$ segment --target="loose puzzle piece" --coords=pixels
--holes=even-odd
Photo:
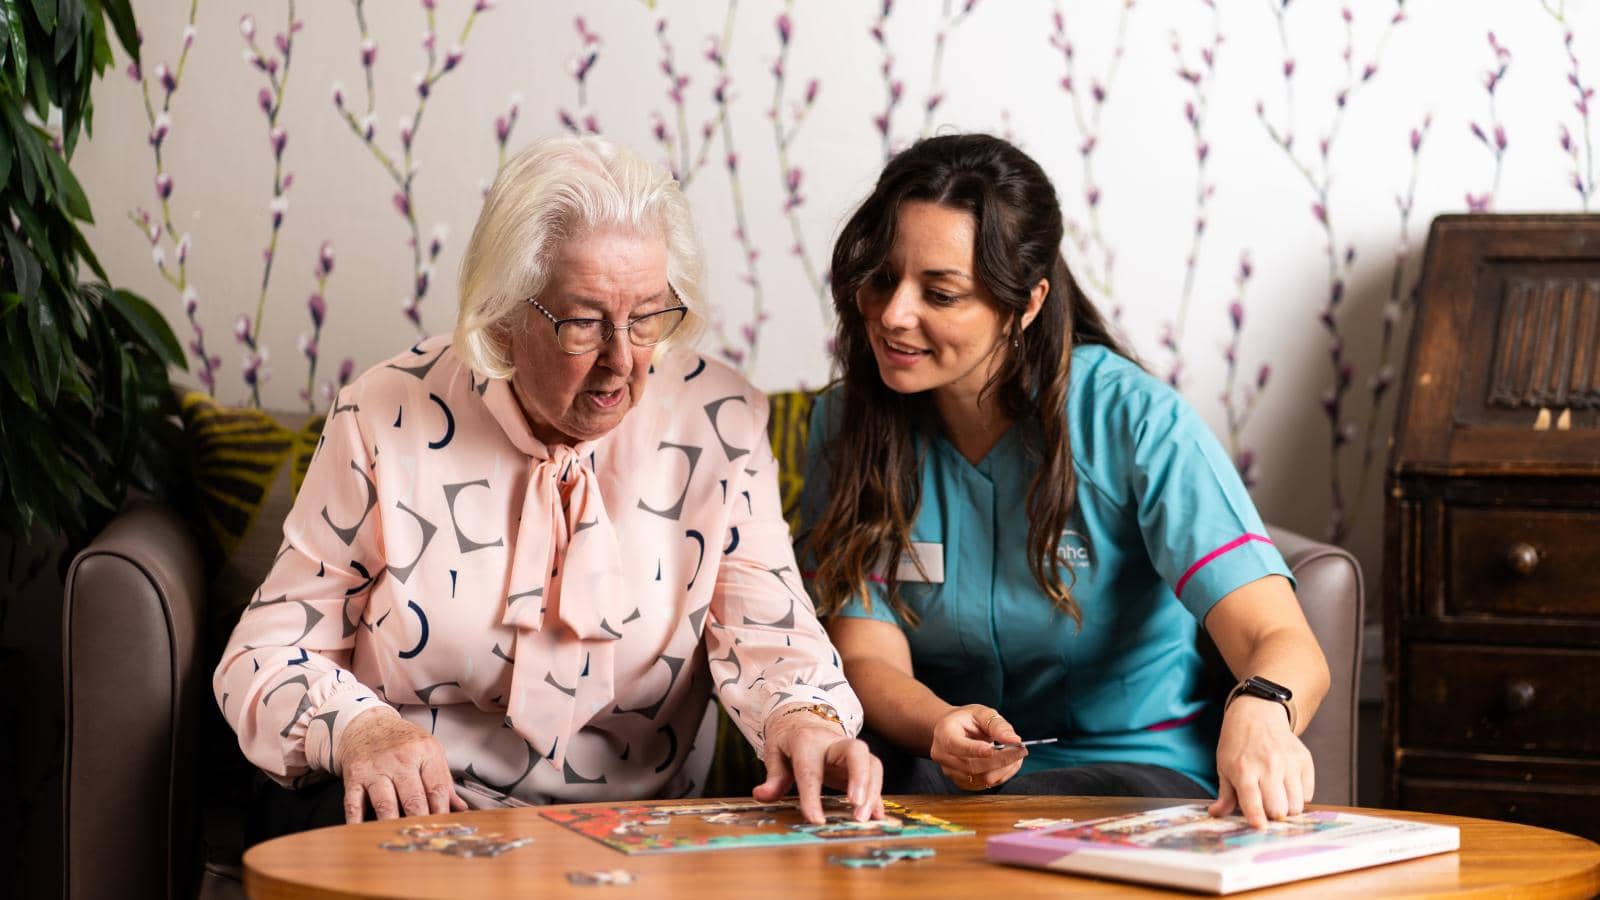
[[[1069,818],[1032,818],[1017,820],[1012,827],[1016,829],[1036,830],[1052,828],[1073,823],[1075,819]]]
[[[436,825],[409,825],[398,829],[401,839],[380,843],[382,849],[405,852],[426,851],[461,857],[491,857],[533,843],[532,837],[513,837],[496,833],[477,833],[476,827],[452,823]]]
[[[616,885],[626,885],[634,883],[638,878],[633,873],[622,869],[607,870],[587,872],[579,871],[570,871],[566,873],[566,877],[570,884],[581,886]]]
[[[933,848],[919,847],[888,848],[880,847],[868,850],[866,854],[858,856],[832,856],[828,858],[829,863],[850,868],[884,868],[900,862],[926,859],[935,856]]]

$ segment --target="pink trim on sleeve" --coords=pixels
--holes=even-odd
[[[1162,721],[1148,726],[1143,730],[1151,732],[1157,732],[1175,729],[1190,724],[1199,718],[1203,710],[1198,710],[1190,714],[1179,718]]]
[[[1245,533],[1239,537],[1213,550],[1194,563],[1179,580],[1175,588],[1175,594],[1180,598],[1187,583],[1199,570],[1217,558],[1252,541],[1258,541],[1272,546],[1273,542],[1266,536],[1253,533]]]

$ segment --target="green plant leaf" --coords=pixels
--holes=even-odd
[[[135,294],[122,290],[110,290],[105,293],[106,303],[116,310],[151,351],[165,363],[186,370],[186,360],[180,343],[159,311],[147,301]]]
[[[54,37],[53,60],[58,67],[70,52],[71,53],[80,39],[79,30],[82,8],[78,0],[61,0],[58,8],[59,20]]]
[[[43,224],[32,207],[27,205],[17,205],[11,209],[22,225],[24,234],[33,247],[48,248],[56,244],[50,240]],[[53,255],[46,255],[43,259],[54,275],[57,261]]]
[[[36,58],[29,65],[27,85],[29,101],[40,121],[49,121],[51,107],[51,93],[47,79],[47,69],[43,61]]]
[[[18,293],[0,293],[0,318],[4,318],[8,314],[15,308],[21,305],[22,299]]]
[[[96,256],[89,247],[86,240],[78,229],[74,226],[72,242],[80,257],[82,262],[88,265],[93,273],[102,281],[109,281],[107,274]]]
[[[42,290],[32,303],[28,304],[28,323],[32,341],[38,375],[37,392],[42,403],[48,407],[55,403],[59,387],[62,357],[66,355],[56,321],[53,298]]]
[[[15,152],[18,158],[23,182],[24,199],[29,205],[33,203],[38,190],[38,178],[47,165],[41,154],[38,135],[24,119],[18,102],[6,102],[12,98],[0,97],[0,109],[14,138]],[[15,0],[0,0],[1,5]]]
[[[55,0],[33,0],[32,6],[39,25],[46,34],[53,34],[57,21],[57,12]]]
[[[7,184],[12,164],[15,157],[13,143],[10,139],[0,140],[0,184]],[[3,34],[3,29],[0,29],[0,34]],[[1,67],[4,62],[0,62]]]
[[[0,0],[0,15],[10,35],[11,55],[12,66],[18,83],[25,83],[28,64],[28,55],[20,9],[17,6],[17,0]]]
[[[113,63],[112,51],[107,35],[107,30],[104,26],[101,8],[95,0],[91,0],[89,18],[92,23],[90,30],[92,37],[92,64],[95,71],[102,72]],[[138,52],[129,54],[134,62],[139,62]]]
[[[6,348],[0,354],[0,372],[13,391],[26,406],[38,412],[39,407],[24,360],[25,348],[19,347],[15,337],[16,333],[11,326],[11,318],[0,319],[0,326],[4,327]]]
[[[135,62],[139,61],[140,53],[139,38],[132,9],[129,0],[101,0],[104,11],[111,21],[120,43],[128,54]]]
[[[10,229],[0,229],[4,234],[14,273],[17,281],[18,292],[27,302],[36,302],[41,278],[40,268],[37,261],[27,246],[17,239]]]
[[[92,210],[81,186],[73,175],[63,159],[57,155],[53,153],[46,156],[68,211],[74,218],[93,224]]]

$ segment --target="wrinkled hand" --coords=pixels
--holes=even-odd
[[[824,824],[821,800],[822,784],[843,790],[857,820],[866,821],[883,817],[882,794],[883,766],[862,741],[844,736],[838,726],[804,712],[788,715],[780,713],[769,718],[765,739],[764,762],[768,778],[753,790],[754,799],[770,803],[784,796],[793,783],[801,811],[807,822]]]
[[[1003,783],[1016,774],[1027,754],[1026,748],[995,749],[990,742],[1019,743],[1023,740],[997,711],[985,706],[975,704],[956,708],[941,718],[934,726],[930,757],[958,787],[971,791],[981,791]]]
[[[1302,813],[1314,790],[1314,767],[1310,752],[1289,727],[1284,711],[1278,703],[1248,696],[1241,696],[1228,706],[1224,716],[1216,755],[1220,795],[1208,809],[1212,816],[1228,815],[1237,806],[1251,827],[1264,828],[1269,820]]]
[[[370,804],[379,820],[465,810],[467,806],[456,793],[443,748],[433,736],[400,717],[375,708],[361,714],[343,731],[335,762],[344,782],[344,811],[347,824],[362,822],[364,802]]]

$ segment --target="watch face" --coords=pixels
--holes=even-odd
[[[1292,697],[1292,691],[1274,682],[1259,676],[1251,676],[1244,684],[1244,690],[1253,695],[1282,702],[1288,702]]]

